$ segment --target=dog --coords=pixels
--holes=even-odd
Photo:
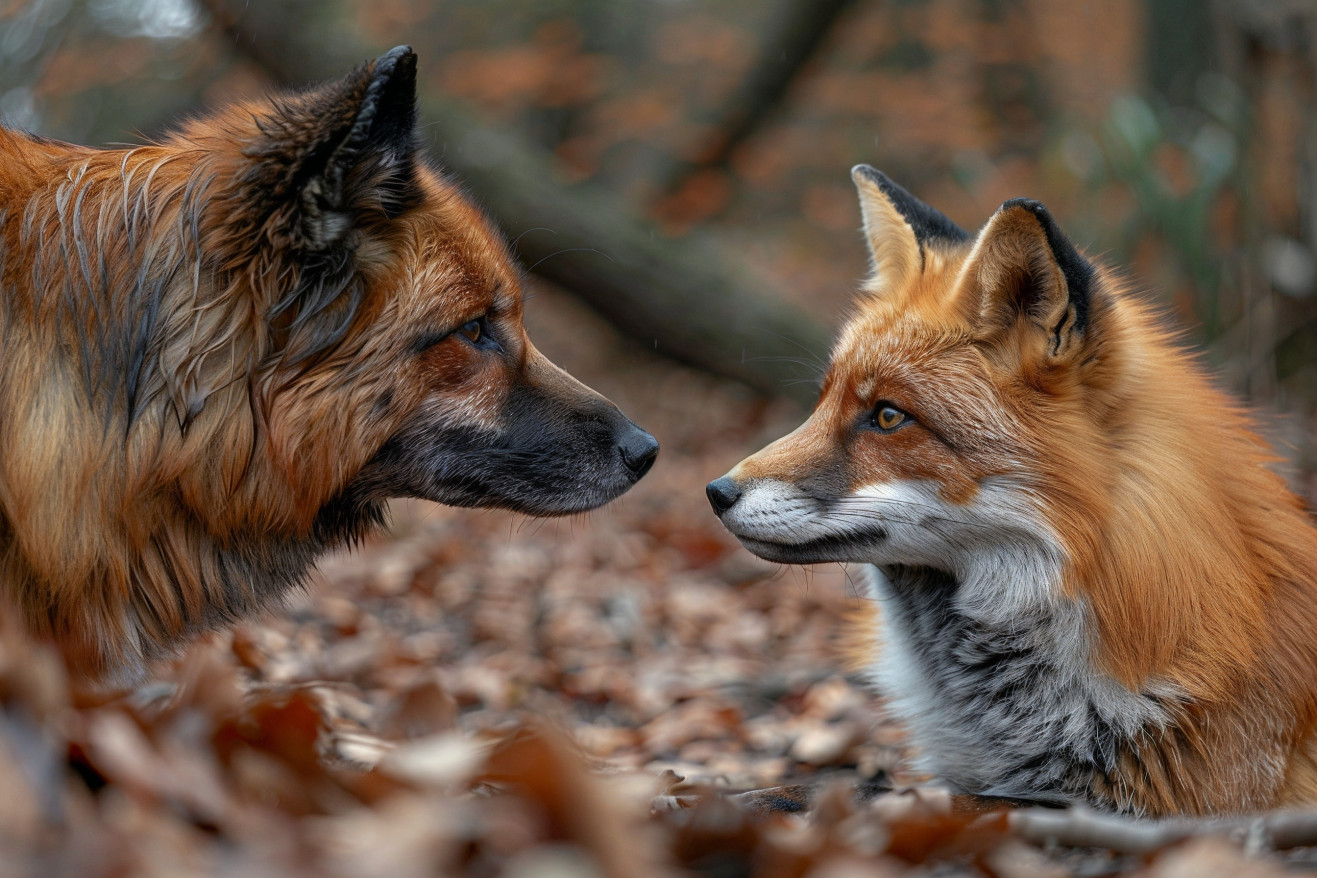
[[[75,676],[128,685],[199,632],[223,627],[273,604],[299,584],[322,550],[350,543],[382,524],[388,498],[413,497],[460,506],[505,508],[533,515],[565,515],[598,507],[629,489],[654,464],[659,444],[610,403],[551,363],[532,346],[522,325],[522,280],[505,241],[454,180],[421,159],[416,138],[416,55],[401,46],[327,85],[246,103],[194,120],[155,143],[127,149],[91,149],[0,128],[0,593],[18,608],[31,631],[58,644]]]
[[[1080,253],[1040,202],[1009,200],[973,235],[868,166],[854,169],[873,274],[834,349],[817,408],[801,428],[746,459],[706,488],[721,523],[751,552],[779,563],[857,562],[866,603],[856,664],[879,687],[919,753],[918,765],[961,795],[1056,805],[1076,804],[1144,816],[1218,814],[1317,803],[1317,533],[1307,508],[1268,466],[1274,456],[1253,431],[1249,414],[1211,384],[1200,365],[1111,271]]]

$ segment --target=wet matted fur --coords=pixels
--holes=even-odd
[[[658,445],[611,404],[554,366],[534,349],[521,326],[521,278],[503,239],[453,180],[420,159],[415,138],[416,56],[401,46],[334,83],[239,105],[199,119],[155,143],[130,149],[94,150],[0,128],[0,579],[0,592],[19,607],[33,631],[58,641],[78,674],[127,681],[200,630],[225,625],[279,599],[325,547],[350,541],[382,521],[384,500],[402,496],[552,515],[594,508],[624,492],[650,467]]]

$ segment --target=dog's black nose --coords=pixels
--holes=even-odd
[[[618,440],[618,448],[624,463],[637,480],[645,475],[652,466],[659,452],[659,444],[653,436],[631,423]]]
[[[740,498],[742,494],[741,489],[731,477],[725,476],[709,483],[706,487],[706,494],[716,514],[720,516],[733,506]]]

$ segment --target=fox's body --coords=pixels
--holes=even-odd
[[[127,680],[198,631],[225,624],[275,601],[299,581],[322,548],[355,539],[380,522],[387,497],[416,496],[459,505],[503,506],[537,514],[572,513],[607,502],[643,475],[658,446],[611,405],[539,356],[521,329],[520,277],[500,236],[453,182],[416,159],[414,141],[415,55],[399,48],[337,83],[201,119],[158,144],[123,150],[93,150],[0,130],[0,595],[19,606],[32,629],[59,642],[78,674]]]
[[[1317,801],[1317,537],[1305,507],[1267,466],[1273,459],[1241,408],[1211,386],[1200,367],[1116,281],[1077,252],[1037,202],[1009,201],[974,238],[870,168],[856,170],[875,274],[835,349],[818,407],[808,422],[710,485],[710,497],[725,524],[751,551],[781,562],[861,561],[870,653],[858,660],[906,724],[922,766],[966,794],[1100,807],[1149,815],[1238,811]]]

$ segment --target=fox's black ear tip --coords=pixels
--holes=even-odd
[[[1016,197],[1003,202],[997,212],[1001,213],[1016,209],[1021,209],[1041,218],[1050,217],[1050,213],[1043,203],[1034,199],[1022,197]]]
[[[882,172],[866,164],[858,164],[851,169],[852,177],[859,191],[862,208],[871,196],[864,187],[869,186],[876,188],[881,195],[902,217],[910,227],[921,247],[929,240],[942,239],[954,242],[963,242],[970,238],[969,234],[936,209],[925,204]]]
[[[865,163],[861,163],[854,166],[851,170],[851,176],[853,181],[858,185],[863,181],[867,181],[882,186],[885,184],[890,184],[890,179],[880,171],[873,167]]]
[[[1032,215],[1047,234],[1055,250],[1060,240],[1067,240],[1059,225],[1046,206],[1040,201],[1031,198],[1019,197],[1004,202],[998,210],[996,214],[1004,214],[1015,211],[1019,211]]]

